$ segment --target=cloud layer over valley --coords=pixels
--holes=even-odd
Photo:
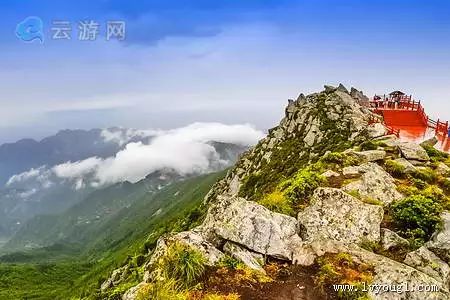
[[[211,142],[229,143],[241,146],[248,146],[253,145],[265,135],[248,124],[240,125],[227,125],[219,123],[194,123],[185,127],[169,130],[131,130],[127,132],[121,131],[103,130],[102,137],[107,141],[113,141],[124,146],[122,150],[118,152],[114,156],[106,158],[92,157],[76,162],[67,162],[54,166],[43,166],[12,176],[8,181],[7,186],[31,189],[47,188],[57,182],[70,182],[74,189],[81,189],[87,186],[96,187],[125,181],[136,182],[142,179],[147,175],[155,171],[165,169],[172,169],[182,175],[193,173],[203,173],[211,171],[218,166],[225,166],[230,163],[222,159]],[[133,140],[138,136],[140,141],[128,142]]]

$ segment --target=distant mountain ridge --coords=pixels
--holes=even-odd
[[[128,142],[139,141],[148,141],[152,136],[134,136],[127,133],[132,129],[113,127],[108,129],[74,130],[61,130],[56,134],[45,138],[39,141],[32,139],[22,139],[14,143],[7,143],[0,145],[0,186],[4,185],[12,175],[21,173],[32,168],[37,168],[44,165],[52,166],[69,161],[78,161],[95,156],[105,158],[113,155],[123,148],[123,144],[104,135],[106,131],[114,134],[117,136],[129,137]]]

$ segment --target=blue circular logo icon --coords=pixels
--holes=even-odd
[[[25,42],[32,42],[35,40],[39,40],[42,44],[44,40],[43,27],[43,20],[38,17],[30,16],[23,21],[17,24],[15,33],[17,37],[21,40]]]

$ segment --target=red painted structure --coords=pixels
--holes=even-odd
[[[394,128],[401,126],[433,128],[436,136],[447,137],[449,133],[449,126],[448,122],[443,122],[438,119],[437,121],[433,120],[427,116],[423,107],[420,102],[412,99],[412,96],[407,96],[400,92],[396,91],[387,96],[386,95],[380,96],[376,95],[369,103],[370,109],[375,113],[383,116],[383,121],[386,127],[395,134],[399,135],[399,132],[395,132]]]

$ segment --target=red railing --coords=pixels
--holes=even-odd
[[[449,126],[448,121],[444,122],[440,121],[439,119],[436,121],[433,120],[429,118],[427,118],[427,123],[429,128],[435,129],[435,133],[438,135],[448,135],[449,131]]]
[[[378,110],[390,109],[403,110],[412,110],[414,111],[419,110],[423,111],[423,107],[421,105],[420,101],[411,100],[411,96],[405,96],[393,98],[393,97],[386,98],[381,98],[381,96],[375,96],[374,99],[369,102],[369,107]]]
[[[435,130],[436,135],[448,135],[450,138],[449,126],[448,122],[443,122],[439,120],[435,121],[431,119],[427,116],[423,107],[420,101],[413,100],[411,95],[409,96],[404,95],[400,96],[382,95],[375,95],[373,100],[369,101],[368,105],[374,112],[381,115],[383,110],[406,110],[417,111],[421,120],[422,120],[423,124]],[[384,124],[387,129],[393,134],[399,135],[399,130],[391,127]],[[371,120],[374,122],[376,120]]]
[[[386,127],[388,131],[388,135],[391,135],[392,134],[398,137],[400,137],[400,130],[392,127],[390,126],[385,125],[385,127]]]

